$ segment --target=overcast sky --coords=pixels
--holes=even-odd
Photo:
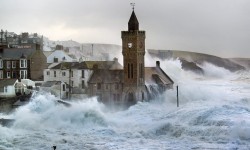
[[[135,11],[140,24],[140,29],[146,31],[146,49],[182,50],[192,51],[218,55],[224,57],[250,57],[250,0],[87,0],[0,0],[0,28],[6,30],[18,33],[25,32],[36,32],[45,36],[52,40],[74,40],[83,43],[104,43],[121,45],[121,30],[127,30],[127,24],[132,10],[130,4],[132,2],[136,2]]]

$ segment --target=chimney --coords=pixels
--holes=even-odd
[[[156,61],[156,67],[159,67],[160,69],[160,61]]]
[[[36,43],[35,46],[36,46],[36,50],[41,50],[41,48],[40,44]]]
[[[118,57],[117,59],[116,57],[112,60],[117,63],[118,61]]]
[[[93,66],[93,70],[98,70],[98,64],[94,64]]]

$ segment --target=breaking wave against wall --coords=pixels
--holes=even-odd
[[[38,93],[32,97],[31,102],[26,105],[19,108],[11,114],[0,114],[0,118],[7,118],[16,119],[11,127],[4,127],[0,126],[0,149],[12,150],[33,149],[39,150],[48,149],[55,145],[58,150],[79,149],[103,149],[107,150],[122,149],[126,150],[143,149],[246,149],[250,149],[250,78],[249,80],[250,72],[244,71],[232,73],[225,69],[217,67],[207,63],[201,66],[204,71],[204,75],[201,75],[182,70],[180,61],[176,60],[169,60],[160,63],[162,68],[175,82],[175,86],[178,85],[179,89],[179,93],[180,107],[176,108],[176,88],[168,91],[154,100],[147,102],[139,103],[126,110],[120,111],[116,111],[110,110],[93,98],[70,102],[71,106],[67,107],[61,104],[56,102],[57,98],[47,93]]]

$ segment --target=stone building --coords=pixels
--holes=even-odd
[[[54,90],[53,94],[57,92],[54,91],[58,91],[56,95],[60,95],[60,98],[67,99],[71,95],[73,99],[81,96],[77,96],[75,95],[80,95],[87,97],[88,92],[87,92],[89,84],[88,83],[89,79],[93,72],[93,70],[95,70],[98,68],[103,70],[107,70],[115,68],[117,68],[121,69],[122,65],[118,63],[118,59],[115,58],[113,61],[95,61],[73,62],[63,62],[56,64],[56,65],[44,70],[44,82],[46,82],[42,85],[43,89],[47,87],[52,87],[52,88],[48,90]],[[89,85],[92,86],[92,84]],[[53,88],[52,86],[53,83]],[[61,88],[60,86],[61,83]]]
[[[40,45],[37,45],[37,47],[35,50],[30,48],[21,48],[23,49],[15,48],[3,48],[0,52],[0,79],[18,79],[16,78],[25,79],[29,79],[37,81],[39,81],[43,80],[43,71],[47,66],[46,61],[46,57],[40,49]]]
[[[10,48],[23,48],[36,49],[37,43],[40,47],[40,49],[43,49],[43,36],[39,35],[36,33],[30,34],[26,32],[22,33],[19,35],[15,34],[17,33],[5,31],[5,33],[2,29],[0,32],[0,43],[3,44],[3,43],[9,46],[7,47]]]
[[[131,105],[141,101],[152,99],[155,95],[173,87],[173,82],[170,78],[160,67],[160,63],[158,60],[155,67],[145,67],[145,42],[146,32],[139,30],[139,23],[135,14],[134,9],[128,23],[128,31],[121,31],[122,43],[123,69],[115,67],[108,69],[101,69],[97,66],[89,80],[88,85],[88,92],[90,96],[98,96],[100,101],[107,103],[113,103]]]

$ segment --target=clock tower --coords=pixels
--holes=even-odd
[[[145,78],[145,65],[144,61],[145,49],[145,31],[140,31],[139,28],[139,23],[135,14],[134,9],[133,10],[131,16],[128,23],[128,31],[121,31],[122,43],[123,64],[124,68],[124,87],[123,91],[124,99],[129,102],[134,103],[138,101],[142,101],[147,98],[146,97]]]

